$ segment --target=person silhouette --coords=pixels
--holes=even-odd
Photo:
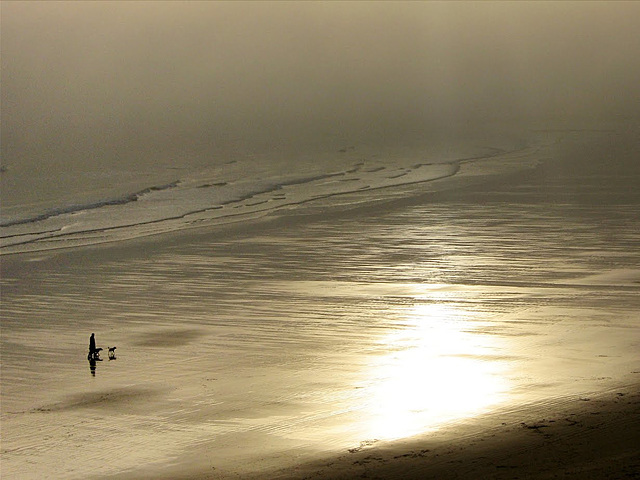
[[[91,357],[95,356],[96,350],[96,346],[94,333],[92,333],[90,337],[89,344],[89,356],[91,356]]]
[[[93,332],[90,337],[89,344],[89,352],[87,358],[89,362],[90,366],[91,375],[95,377],[96,371],[96,361],[102,361],[98,353],[103,349],[101,348],[96,348],[95,335]]]

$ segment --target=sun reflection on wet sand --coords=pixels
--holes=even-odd
[[[495,359],[499,339],[491,335],[478,334],[481,322],[464,317],[469,314],[449,304],[435,303],[423,303],[413,306],[407,315],[405,328],[384,338],[383,343],[388,353],[375,362],[370,371],[366,398],[370,399],[364,409],[365,428],[371,438],[390,440],[406,437],[436,429],[445,423],[477,415],[485,409],[506,400],[509,385],[505,374],[506,364]]]

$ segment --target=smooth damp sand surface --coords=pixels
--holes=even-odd
[[[344,479],[356,478],[389,479],[465,479],[469,478],[514,479],[537,478],[612,479],[637,478],[640,471],[640,396],[637,384],[600,393],[596,395],[564,398],[501,410],[476,418],[466,423],[462,422],[433,434],[407,440],[356,448],[332,457],[275,472],[269,478]]]
[[[515,471],[530,460],[525,451],[539,452],[522,477],[579,473],[578,460],[588,458],[605,467],[621,458],[625,476],[639,472],[630,448],[638,430],[637,385],[640,374],[640,271],[638,198],[633,143],[609,142],[560,147],[556,158],[537,169],[468,188],[333,213],[327,210],[238,227],[161,237],[118,245],[2,258],[2,478],[82,478],[88,475],[121,478],[349,478],[359,475],[384,478],[416,478],[433,471],[434,478],[515,477]],[[93,373],[85,356],[92,331],[104,352]],[[605,152],[620,162],[588,169],[579,160]],[[116,359],[108,360],[105,347],[116,345]],[[574,460],[563,466],[563,447]]]

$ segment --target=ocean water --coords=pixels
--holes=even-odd
[[[548,155],[548,146],[559,138],[558,133],[524,130],[507,135],[491,133],[462,134],[456,139],[442,135],[426,134],[419,141],[383,143],[340,143],[336,138],[318,146],[319,140],[271,148],[244,145],[196,158],[182,159],[169,164],[150,155],[127,164],[94,162],[61,164],[55,169],[39,170],[37,160],[14,166],[2,172],[2,218],[0,224],[0,252],[4,254],[55,249],[117,241],[160,233],[253,219],[285,210],[297,210],[319,200],[326,206],[377,201],[392,191],[401,191],[402,187],[420,185],[427,189],[434,188],[429,182],[455,176],[463,165],[472,163],[476,175],[492,175],[531,167]]]

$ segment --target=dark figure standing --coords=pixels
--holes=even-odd
[[[89,344],[89,348],[88,359],[92,376],[95,376],[96,366],[96,361],[102,361],[98,353],[103,349],[101,348],[96,348],[95,336],[93,332],[90,337]]]
[[[93,332],[90,337],[89,346],[89,351],[88,358],[92,358],[96,360],[101,360],[99,356],[99,352],[103,349],[101,348],[96,348],[95,339]]]

